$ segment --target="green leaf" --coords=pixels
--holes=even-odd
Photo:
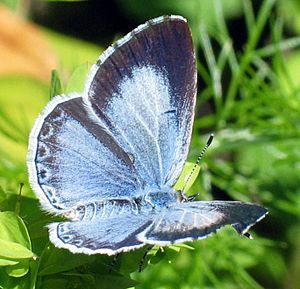
[[[66,93],[78,92],[82,92],[84,88],[85,81],[90,68],[88,64],[84,63],[85,64],[80,65],[75,69],[70,78],[67,84],[67,86],[65,92]]]
[[[68,284],[68,280],[64,277],[65,278],[60,278],[57,276],[58,277],[50,278],[45,278],[42,283],[42,288],[45,289],[67,289]]]
[[[124,253],[118,258],[121,258],[121,264],[120,273],[127,275],[133,272],[135,272],[139,270],[140,263],[144,255],[147,251],[147,248],[145,247],[138,250],[137,250],[130,252]],[[144,260],[143,269],[147,264],[146,260]]]
[[[123,276],[119,276],[110,274],[104,275],[96,274],[98,275],[94,275],[96,283],[96,288],[115,289],[115,288],[122,289],[123,289],[136,286],[138,283],[137,281],[127,278]]]
[[[49,86],[28,76],[22,76],[10,75],[10,76],[0,76],[0,176],[5,179],[5,191],[8,188],[18,188],[20,181],[26,183],[27,177],[26,162],[28,135],[35,118],[44,106],[49,98]],[[22,196],[33,196],[32,191],[26,186],[22,192]]]
[[[158,247],[156,251],[153,256],[152,256],[150,260],[150,264],[156,264],[164,259],[165,255],[165,249],[162,247]]]
[[[82,254],[73,254],[67,250],[55,248],[54,246],[50,245],[46,250],[43,255],[40,266],[39,275],[41,276],[54,274],[68,271],[72,269],[80,266],[89,262],[92,262],[95,258],[95,256],[91,256]]]
[[[184,192],[187,192],[193,184],[197,178],[200,171],[200,166],[193,163],[187,162],[185,165],[183,170],[181,174],[174,187],[175,190],[183,190],[184,188]]]
[[[9,277],[8,276],[6,273],[5,268],[1,268],[0,266],[0,287],[1,289],[6,288],[7,288],[7,281]]]
[[[22,260],[17,264],[10,266],[9,265],[6,269],[6,271],[9,276],[17,278],[22,277],[28,273],[29,269],[29,260]]]
[[[53,289],[53,288],[57,289],[78,288],[92,289],[96,288],[115,289],[115,288],[122,289],[133,287],[139,283],[129,278],[119,275],[105,274],[82,274],[70,272],[71,273],[64,273],[60,275],[54,276],[56,277],[48,276],[43,280],[42,285],[42,289]]]
[[[57,71],[56,70],[52,70],[51,77],[50,94],[50,99],[51,99],[57,95],[61,94],[62,92],[62,88],[60,79]]]
[[[178,249],[181,250],[179,249],[184,248],[190,250],[195,250],[195,248],[187,244],[183,243],[181,244],[175,244],[168,247],[171,248],[172,248],[177,251]]]
[[[68,285],[73,288],[78,288],[83,287],[87,289],[92,289],[97,288],[96,285],[95,281],[94,274],[86,274],[76,273],[70,272],[72,273],[66,273],[60,274],[67,277],[70,281]],[[83,285],[85,286],[82,286]]]
[[[23,220],[13,212],[0,212],[0,233],[1,231],[0,240],[0,263],[2,266],[6,266],[6,272],[9,276],[14,277],[21,277],[27,274],[29,269],[29,260],[23,260],[28,259],[35,257],[31,249],[31,244],[29,236]]]
[[[10,212],[6,211],[8,212],[0,212],[0,233],[1,231],[0,240],[2,242],[7,242],[13,244],[10,246],[15,246],[19,245],[20,247],[24,247],[28,252],[24,255],[28,254],[30,257],[20,257],[23,258],[28,258],[32,257],[34,255],[31,251],[31,243],[29,235],[26,227],[22,219],[14,213]],[[0,246],[0,255],[3,248],[4,247]],[[31,252],[31,255],[28,253]]]
[[[2,187],[0,185],[0,211],[1,209],[3,210],[4,205],[7,199],[6,194]]]
[[[5,268],[0,269],[0,288],[3,289],[34,289],[38,287],[34,287],[30,286],[30,274],[26,274],[25,276],[17,278],[7,275]]]
[[[0,258],[0,267],[12,265],[18,264],[20,262],[18,261],[8,259]]]
[[[34,256],[33,252],[32,252],[24,246],[17,243],[0,239],[0,258],[4,258],[17,259],[22,259],[31,258]]]

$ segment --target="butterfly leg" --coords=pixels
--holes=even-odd
[[[144,264],[146,257],[149,251],[151,250],[152,246],[151,246],[147,248],[145,252],[140,261],[139,268],[139,272],[143,271],[142,270],[142,268]]]
[[[113,269],[117,262],[120,255],[120,253],[119,253],[115,255],[109,267],[109,274],[111,274]]]

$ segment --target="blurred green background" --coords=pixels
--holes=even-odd
[[[160,0],[68,1],[0,0],[0,288],[40,288],[44,289],[85,288],[121,288],[192,289],[203,288],[234,289],[271,288],[300,289],[300,77],[300,2],[296,0],[267,0],[263,1],[239,0]],[[52,96],[61,92],[80,91],[89,67],[107,46],[148,19],[165,14],[179,14],[187,18],[192,31],[196,51],[199,81],[196,116],[189,158],[190,163],[195,161],[210,132],[215,132],[215,140],[202,161],[200,173],[189,193],[200,193],[199,199],[208,200],[215,199],[249,201],[261,204],[270,211],[269,215],[251,230],[254,240],[239,236],[229,227],[206,239],[183,246],[174,246],[170,248],[153,248],[149,253],[141,274],[137,272],[144,250],[123,254],[117,259],[110,274],[109,269],[114,257],[73,255],[67,251],[54,248],[49,242],[47,231],[43,228],[54,218],[41,212],[37,199],[29,187],[26,165],[28,135],[36,117]],[[20,183],[24,183],[21,198],[18,198]]]

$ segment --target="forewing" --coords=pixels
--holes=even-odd
[[[132,160],[141,180],[151,186],[172,186],[177,180],[187,156],[191,133],[194,111],[196,88],[196,69],[191,34],[185,20],[178,16],[156,18],[137,28],[108,49],[100,58],[97,64],[93,66],[86,87],[86,96],[85,101],[94,113],[104,121],[104,125],[116,139],[125,152],[132,156]]]
[[[59,213],[84,203],[134,195],[140,185],[132,163],[129,157],[100,123],[89,114],[88,110],[84,105],[81,97],[74,95],[70,97],[56,97],[49,103],[37,120],[30,136],[28,164],[31,185],[40,198],[43,207],[49,211]]]
[[[138,235],[138,240],[144,243],[162,245],[168,245],[174,243],[179,243],[204,238],[215,232],[220,228],[226,225],[231,225],[236,229],[238,233],[242,234],[246,233],[249,228],[261,219],[267,214],[267,210],[260,206],[255,204],[238,202],[212,201],[210,202],[200,201],[177,204],[171,207],[170,207],[156,217],[152,225]]]

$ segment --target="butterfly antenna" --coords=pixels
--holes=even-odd
[[[211,133],[208,140],[206,144],[202,150],[195,163],[186,181],[182,190],[183,193],[185,189],[191,178],[200,162],[207,149],[213,141],[214,135],[215,134]]]

